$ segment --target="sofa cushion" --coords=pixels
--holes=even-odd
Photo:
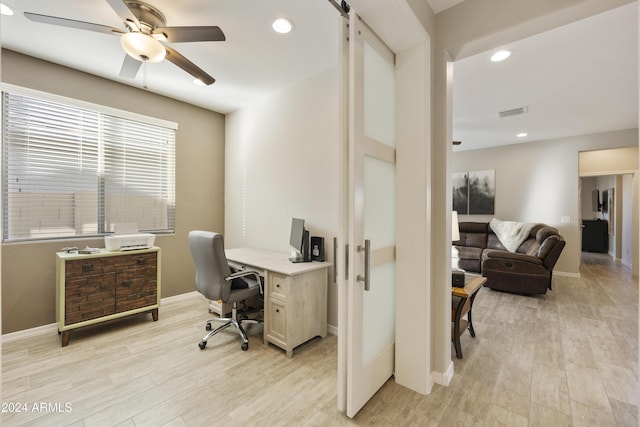
[[[474,247],[456,246],[456,248],[458,251],[458,259],[471,259],[480,260],[482,257],[483,248]]]
[[[486,248],[487,242],[488,223],[464,222],[459,223],[460,240],[453,242],[454,245],[459,246],[481,248]]]

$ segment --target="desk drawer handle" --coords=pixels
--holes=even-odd
[[[145,258],[140,258],[137,260],[137,264],[140,265],[145,265],[147,261],[147,259]]]
[[[126,287],[130,287],[132,283],[132,281],[130,280],[123,280],[121,284],[122,284],[122,286]]]
[[[82,271],[84,272],[88,272],[93,271],[94,267],[94,265],[89,263],[84,263],[86,264],[82,264]]]

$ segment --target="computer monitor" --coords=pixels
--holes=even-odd
[[[311,261],[309,249],[309,232],[304,227],[304,219],[296,218],[292,218],[291,232],[290,237],[290,244],[296,251],[296,256],[290,258],[290,262],[309,262]]]

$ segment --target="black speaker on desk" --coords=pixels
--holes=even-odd
[[[463,288],[464,288],[465,284],[465,274],[463,270],[456,269],[452,269],[452,287]]]
[[[322,237],[313,236],[311,239],[311,261],[325,261],[324,238]]]

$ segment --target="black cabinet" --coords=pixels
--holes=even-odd
[[[599,252],[608,253],[608,221],[604,220],[582,220],[582,251],[591,252]]]

